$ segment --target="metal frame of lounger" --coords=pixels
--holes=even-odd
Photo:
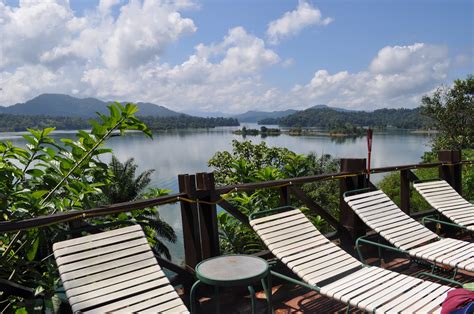
[[[428,281],[394,272],[377,267],[365,265],[337,246],[320,233],[304,214],[300,210],[289,207],[281,207],[274,209],[255,213],[250,216],[250,224],[272,253],[299,277],[302,281],[272,271],[272,275],[315,291],[321,294],[347,304],[347,313],[351,305],[369,312],[383,313],[388,312],[417,312],[425,313],[429,312],[440,313],[441,305],[448,291],[452,288]]]
[[[53,247],[54,254],[62,282],[69,302],[73,312],[101,313],[108,312],[126,312],[149,311],[164,313],[189,313],[183,302],[158,264],[142,229],[139,225],[131,226],[55,243]]]
[[[363,259],[360,249],[360,242],[406,254],[416,261],[430,262],[431,267],[431,273],[423,273],[419,275],[426,275],[441,280],[460,285],[455,279],[458,269],[474,272],[474,243],[448,238],[442,238],[403,212],[383,191],[365,188],[344,193],[344,200],[360,218],[368,226],[393,246],[393,247],[368,240],[366,235],[356,240],[356,249],[361,260]],[[435,275],[433,271],[437,268],[437,264],[448,266],[454,269],[451,279]]]
[[[426,221],[430,221],[474,232],[474,204],[472,204],[466,200],[450,185],[445,181],[441,179],[432,179],[430,180],[417,180],[413,182],[413,186],[424,199],[435,209],[442,215],[453,222],[444,221],[440,219],[436,219],[432,217],[424,217],[422,221],[424,225]]]

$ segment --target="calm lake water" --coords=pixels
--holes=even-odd
[[[139,171],[154,169],[151,186],[178,191],[177,175],[208,171],[207,162],[217,151],[230,150],[232,140],[243,140],[242,136],[233,134],[234,126],[204,130],[186,130],[155,133],[154,138],[150,139],[140,134],[129,134],[123,137],[112,137],[107,144],[121,161],[133,157],[139,166]],[[424,152],[430,150],[428,146],[431,138],[427,135],[413,134],[407,131],[390,131],[374,133],[372,153],[372,168],[378,167],[418,163]],[[259,136],[247,136],[246,139],[256,143],[264,141],[270,146],[285,147],[297,153],[304,154],[314,151],[318,154],[330,154],[337,158],[366,158],[367,154],[366,137],[345,139],[320,136],[295,136],[281,135],[274,137],[268,137],[263,139]],[[169,205],[160,207],[160,216],[174,227],[178,235],[177,243],[169,245],[175,262],[181,262],[184,258],[182,238],[181,218],[178,205]],[[8,139],[18,146],[22,146],[26,144],[19,133],[0,133],[0,141]],[[74,132],[58,132],[54,135],[60,137],[74,136]],[[247,124],[247,128],[259,128],[254,124]],[[372,178],[376,182],[383,176],[379,175]]]

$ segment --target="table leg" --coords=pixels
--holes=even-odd
[[[190,310],[191,314],[193,314],[197,313],[196,311],[195,302],[196,302],[195,298],[195,294],[198,286],[199,286],[200,282],[200,280],[197,280],[193,285],[191,289],[190,296],[190,305],[191,309]]]
[[[254,288],[250,285],[249,284],[248,289],[250,293],[251,298],[252,314],[256,314],[256,305],[255,292]]]
[[[220,312],[220,302],[219,291],[219,287],[217,286],[215,286],[214,291],[215,291],[216,313],[219,314]]]
[[[261,280],[262,285],[266,295],[267,300],[268,312],[269,313],[271,314],[274,313],[272,305],[272,290],[271,273],[268,273],[267,277]],[[265,281],[266,278],[266,283]]]

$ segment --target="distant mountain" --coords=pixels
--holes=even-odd
[[[316,105],[309,108],[307,109],[331,109],[340,112],[346,112],[357,111],[355,110],[346,109],[342,108],[336,107],[331,107],[327,105],[323,104],[318,104],[320,105]]]
[[[207,111],[193,110],[189,110],[184,112],[187,114],[193,116],[206,118],[208,117],[212,118],[212,117],[216,118],[217,117],[229,117],[232,115],[218,111]]]
[[[106,102],[93,98],[84,98],[82,99],[62,94],[42,94],[24,103],[20,103],[7,107],[0,107],[0,113],[5,113],[21,115],[33,115],[73,117],[94,117],[96,112],[104,113],[108,112],[107,105],[112,102]],[[163,117],[171,117],[181,115],[180,113],[173,111],[165,107],[149,103],[138,103],[139,111],[137,115],[142,116],[147,115]]]
[[[232,116],[232,118],[236,118],[240,122],[257,122],[264,119],[275,119],[287,116],[293,114],[297,112],[297,110],[291,109],[287,109],[289,110],[281,111],[266,112],[264,111],[248,111],[244,113]]]

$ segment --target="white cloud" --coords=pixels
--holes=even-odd
[[[185,17],[182,10],[196,7],[192,1],[150,0],[124,2],[115,0],[101,1],[95,10],[88,10],[84,16],[76,16],[66,1],[22,1],[19,7],[9,7],[0,1],[0,95],[0,105],[8,105],[27,100],[41,93],[50,92],[73,94],[79,97],[96,97],[107,100],[147,101],[167,106],[175,110],[186,110],[204,108],[211,111],[240,112],[251,109],[270,110],[293,108],[303,108],[322,103],[342,107],[360,109],[373,109],[381,107],[411,107],[419,105],[420,97],[445,81],[451,65],[446,47],[420,43],[404,46],[386,46],[377,52],[367,69],[353,73],[346,71],[331,73],[326,69],[318,69],[308,83],[294,86],[288,91],[267,84],[263,78],[264,69],[277,65],[282,72],[296,60],[289,58],[283,59],[261,39],[240,26],[232,28],[218,42],[198,44],[185,61],[177,64],[166,64],[161,58],[168,46],[196,30],[195,22]],[[306,7],[316,10],[305,2],[300,2],[297,10],[286,14],[282,19]],[[275,38],[280,39],[296,30],[293,25],[288,32],[278,31]],[[116,16],[111,14],[111,8],[119,9]],[[319,13],[318,21],[324,21]]]
[[[304,86],[295,86],[292,91],[292,96],[300,101],[299,103],[307,106],[316,103],[323,103],[335,106],[356,109],[374,109],[386,107],[413,107],[419,105],[421,96],[430,91],[446,78],[449,67],[448,49],[443,46],[428,45],[421,43],[406,46],[388,46],[381,49],[371,63],[367,70],[354,73],[343,71],[333,74],[325,70],[318,70],[310,82]]]
[[[327,25],[333,21],[333,18],[328,17],[323,19],[322,16],[321,11],[310,4],[303,0],[300,0],[296,9],[290,12],[286,12],[282,17],[269,23],[266,31],[269,43],[274,44],[279,43],[281,39],[295,35],[305,28],[312,25]]]

